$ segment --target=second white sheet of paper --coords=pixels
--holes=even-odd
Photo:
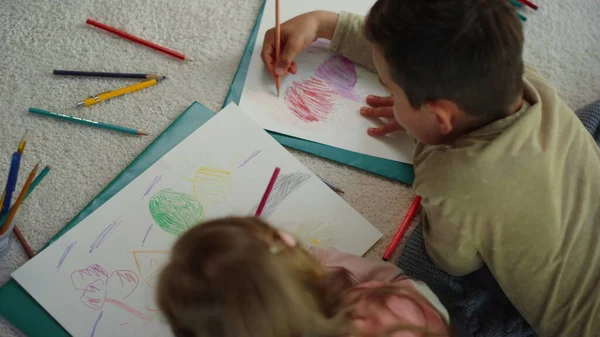
[[[280,97],[276,97],[274,79],[270,77],[265,69],[260,56],[262,50],[264,33],[275,25],[275,0],[266,0],[264,11],[240,103],[240,107],[252,117],[259,125],[268,130],[351,151],[401,162],[412,163],[412,156],[414,145],[407,135],[399,132],[384,137],[374,138],[367,134],[367,128],[383,125],[359,115],[359,110],[365,103],[366,96],[370,94],[388,96],[387,90],[381,85],[376,74],[328,50],[328,40],[319,40],[306,50],[297,56],[298,74],[289,75],[282,79]],[[329,10],[337,12],[344,11],[365,15],[374,2],[370,0],[356,1],[335,0],[321,1],[317,0],[291,1],[281,0],[281,21],[283,22],[300,14],[317,9]]]
[[[270,199],[263,212],[263,218],[295,235],[306,244],[334,247],[342,251],[362,255],[381,237],[381,233],[330,189],[265,132],[234,104],[230,104],[80,223],[11,275],[73,336],[168,336],[169,330],[160,317],[153,297],[157,273],[167,258],[169,249],[178,236],[190,227],[209,219],[230,215],[248,215],[253,214],[276,165],[282,169]]]

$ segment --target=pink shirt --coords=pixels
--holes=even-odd
[[[437,297],[423,282],[411,280],[404,275],[399,267],[387,262],[368,260],[358,256],[340,252],[333,248],[323,249],[316,247],[311,247],[309,252],[327,268],[342,269],[348,273],[356,285],[347,297],[350,302],[359,298],[355,305],[353,314],[355,327],[366,333],[379,333],[388,328],[400,325],[411,325],[421,327],[425,327],[431,332],[449,335],[446,325],[449,321],[447,312]],[[369,289],[376,288],[394,286],[398,287],[399,291],[406,290],[408,298],[393,295],[388,298],[383,306],[374,300],[367,297],[358,298],[367,293]],[[415,337],[420,335],[414,332],[403,331],[395,333],[393,337]]]

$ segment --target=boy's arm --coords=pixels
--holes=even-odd
[[[377,261],[369,260],[356,255],[341,252],[333,248],[324,249],[316,247],[311,247],[309,251],[321,264],[327,268],[342,269],[346,270],[357,283],[361,283],[371,281],[381,281],[388,282],[393,280],[402,274],[402,270],[390,262]]]
[[[364,17],[359,15],[345,12],[340,12],[337,23],[335,27],[334,34],[330,46],[333,50],[338,52],[350,60],[364,66],[370,70],[375,72],[375,69],[372,58],[372,48],[370,43],[365,38],[362,32]]]
[[[445,218],[441,216],[443,206],[439,206],[424,208],[423,227],[424,244],[428,254],[437,267],[454,276],[460,276],[468,274],[478,269],[483,265],[483,261],[476,248],[464,233],[462,227],[445,222]]]

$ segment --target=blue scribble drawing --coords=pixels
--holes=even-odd
[[[247,163],[261,152],[261,150],[258,150],[254,152],[243,162],[241,164],[238,168],[240,168],[247,164]]]
[[[142,200],[146,197],[159,181],[162,180],[162,175],[156,176],[148,188],[145,192],[142,198]]]
[[[144,247],[144,244],[149,233],[153,226],[153,224],[151,224],[148,228],[143,239],[142,243],[142,247]]]
[[[74,242],[68,245],[64,251],[60,259],[57,264],[56,269],[58,270],[61,266],[69,253],[73,247],[77,242],[78,241],[74,241]]]
[[[94,337],[95,332],[99,322],[103,314],[103,311],[101,311],[98,317],[93,326],[90,337]]]
[[[90,253],[91,253],[101,245],[106,239],[123,221],[121,218],[117,218],[100,233],[93,242],[90,246],[89,254]]]

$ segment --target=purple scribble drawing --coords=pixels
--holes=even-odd
[[[360,95],[356,92],[355,87],[357,80],[356,70],[353,63],[342,56],[335,55],[326,59],[316,70],[314,75],[300,82],[295,82],[290,86],[287,87],[284,99],[292,113],[305,122],[317,122],[326,120],[335,109],[335,94],[351,100],[356,101],[360,101]]]
[[[238,168],[240,168],[244,166],[246,164],[257,155],[262,151],[260,150],[258,150],[254,152],[243,162],[241,164]]]
[[[359,101],[360,97],[354,88],[357,82],[357,77],[355,68],[353,63],[347,59],[341,56],[335,55],[325,60],[315,71],[315,76],[323,80],[329,84],[336,93],[343,97],[350,99],[354,101]]]
[[[89,252],[90,253],[91,253],[100,246],[103,242],[123,221],[121,218],[117,218],[100,233],[93,242],[90,247]]]
[[[142,242],[142,247],[144,247],[144,244],[149,233],[153,226],[153,224],[151,224],[148,228],[146,232],[145,231],[145,235]]]
[[[158,175],[160,176],[156,176],[148,188],[145,192],[142,198],[142,200],[146,197],[157,183],[161,180],[162,180],[162,175]]]
[[[103,311],[101,311],[93,326],[90,337],[94,337],[95,332],[97,328],[99,322],[102,317],[103,313]]]
[[[67,246],[62,255],[60,259],[57,264],[56,269],[58,270],[61,266],[69,253],[73,247],[77,242],[78,241],[74,241],[74,242]]]

